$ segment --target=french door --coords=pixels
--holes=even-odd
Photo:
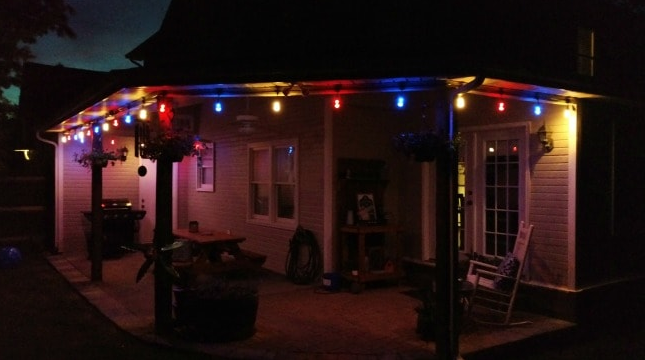
[[[503,128],[468,130],[463,131],[464,142],[460,150],[460,179],[459,190],[463,205],[460,216],[463,236],[460,240],[460,250],[467,252],[476,252],[480,254],[503,257],[506,253],[512,251],[520,221],[525,218],[528,199],[527,183],[528,155],[528,128],[525,124],[512,127]]]

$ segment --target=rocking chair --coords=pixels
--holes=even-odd
[[[471,260],[466,278],[475,286],[470,298],[468,308],[468,316],[471,317],[473,307],[484,308],[498,315],[503,315],[503,321],[497,322],[474,320],[484,323],[508,326],[528,323],[528,321],[511,323],[510,320],[520,280],[525,263],[527,253],[534,226],[521,222],[519,230],[512,253],[508,253],[501,263],[497,266],[477,260]]]

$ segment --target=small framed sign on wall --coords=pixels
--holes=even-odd
[[[374,200],[374,195],[371,193],[358,193],[357,196],[357,216],[359,222],[368,223],[376,223],[378,219],[377,220],[377,215],[376,208]]]

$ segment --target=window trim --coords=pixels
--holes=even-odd
[[[204,141],[204,149],[200,150],[196,160],[196,191],[201,192],[215,192],[215,143],[208,141]],[[205,171],[211,172],[211,182],[203,182],[203,176]]]
[[[247,179],[247,214],[246,219],[246,223],[293,230],[298,225],[299,203],[299,145],[297,139],[284,139],[280,140],[252,143],[248,143],[247,148],[248,178]],[[294,158],[294,214],[293,219],[281,218],[277,216],[277,185],[285,184],[277,181],[275,167],[274,151],[279,148],[284,148],[292,145],[295,149]],[[259,215],[254,213],[254,199],[252,187],[257,182],[253,182],[253,152],[259,150],[269,150],[269,156],[270,166],[268,185],[269,183],[269,208],[268,215]]]

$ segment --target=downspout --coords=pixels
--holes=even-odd
[[[58,156],[58,143],[47,139],[43,138],[37,130],[36,135],[37,140],[52,145],[54,148],[55,159],[54,180],[54,248],[53,250],[57,253],[60,249],[60,241],[62,237],[60,224],[59,221],[60,217],[61,209],[58,199],[62,199],[62,189],[60,188],[59,163],[56,159]]]

